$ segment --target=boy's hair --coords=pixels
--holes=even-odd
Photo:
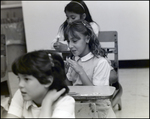
[[[84,14],[85,12],[86,16],[85,20],[89,22],[94,22],[91,16],[88,8],[86,4],[84,4],[86,3],[81,0],[80,1],[78,0],[72,0],[71,2],[67,4],[64,10],[65,14],[67,12],[65,11],[71,12],[82,15],[83,14]],[[68,24],[67,19],[61,26],[62,29],[64,30]]]
[[[21,56],[14,61],[12,65],[12,70],[14,74],[19,75],[17,74],[27,75],[31,75],[35,77],[41,84],[45,84],[49,83],[48,77],[51,76],[53,77],[53,82],[51,86],[50,85],[49,90],[54,89],[56,89],[58,91],[62,89],[62,88],[66,88],[66,92],[64,94],[68,93],[69,92],[69,88],[67,86],[65,82],[66,78],[64,63],[64,62],[60,55],[52,53],[47,52],[49,51],[43,50],[38,50],[40,51],[35,51],[27,53],[26,54]]]
[[[74,23],[68,24],[68,25],[64,31],[64,34],[65,40],[69,41],[68,40],[68,34],[72,35],[71,36],[76,38],[79,39],[79,36],[75,33],[78,32],[84,35],[85,36],[89,36],[90,38],[89,45],[88,43],[89,47],[89,48],[93,55],[97,57],[97,56],[101,55],[101,56],[105,57],[105,51],[103,50],[102,49],[100,45],[99,41],[91,26],[88,22],[84,20],[84,21],[79,20],[77,21],[72,22]]]

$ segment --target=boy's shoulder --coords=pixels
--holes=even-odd
[[[55,104],[55,108],[56,107],[60,105],[70,105],[70,106],[75,104],[75,101],[73,97],[67,94],[66,95],[59,98]]]

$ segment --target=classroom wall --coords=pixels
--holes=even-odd
[[[149,59],[149,1],[93,1],[85,1],[85,2],[89,8],[91,14],[93,18],[100,26],[100,30],[102,31],[113,30],[118,31],[118,38],[119,56],[119,60],[126,60],[145,59]],[[25,28],[27,48],[28,51],[31,51],[41,49],[49,49],[52,41],[55,37],[57,33],[59,27],[65,19],[66,18],[63,10],[68,1],[22,1],[23,12]]]

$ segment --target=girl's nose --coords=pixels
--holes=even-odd
[[[67,22],[69,23],[67,24],[69,24],[73,23],[72,22],[71,18],[70,20],[69,18]]]
[[[74,47],[73,46],[72,42],[68,42],[70,43],[68,45],[70,49]]]

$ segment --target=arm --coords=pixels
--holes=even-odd
[[[53,48],[58,51],[67,51],[68,50],[68,46],[67,41],[64,41],[64,38],[63,31],[60,26],[58,33],[58,34],[56,38],[55,40],[54,38],[54,41],[52,43]]]
[[[45,97],[42,102],[41,112],[39,117],[51,117],[52,115],[52,108],[53,104],[60,96],[61,95],[65,92],[65,89],[63,89],[57,92],[56,90],[49,91]]]
[[[91,82],[89,78],[83,69],[78,73],[83,85],[88,86],[94,86],[92,82]]]
[[[96,85],[109,85],[109,81],[110,71],[111,68],[109,64],[106,59],[102,57],[97,64],[94,70],[93,79],[93,84]]]
[[[68,46],[65,42],[64,40],[64,43],[62,43],[58,41],[59,42],[55,42],[53,46],[55,49],[55,50],[60,51],[68,51]]]
[[[75,61],[70,59],[66,59],[70,66],[71,67],[75,70],[76,73],[78,73],[83,85],[88,86],[93,86],[93,83],[92,82],[87,75],[84,70],[78,63],[78,62]]]

